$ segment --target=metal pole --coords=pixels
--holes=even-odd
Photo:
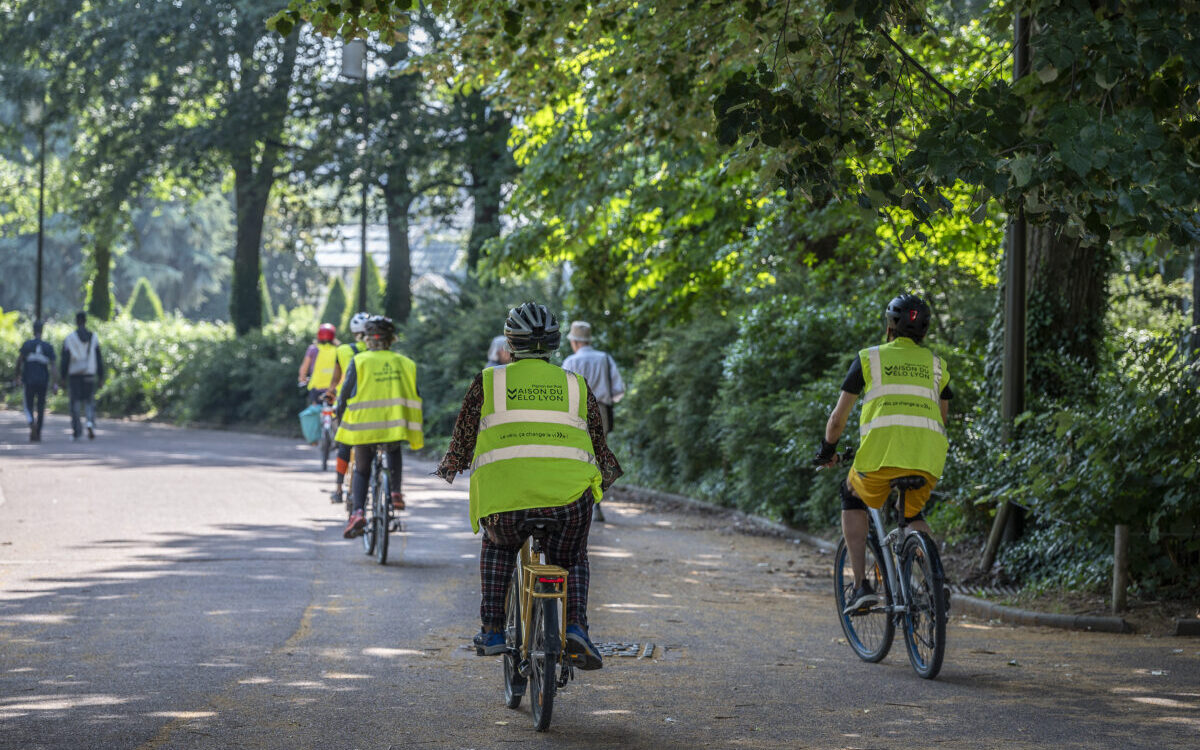
[[[360,273],[358,293],[360,303],[358,312],[365,312],[368,306],[367,289],[368,291],[367,276],[368,269],[367,260],[367,227],[368,193],[370,180],[368,147],[369,139],[369,100],[368,93],[369,47],[364,39],[363,46],[364,50],[362,76],[363,117],[362,132],[363,151],[362,158],[363,180],[361,202],[361,244]]]
[[[44,120],[40,123],[39,188],[38,213],[38,226],[36,272],[35,313],[35,320],[43,320],[43,268],[44,246],[44,194],[45,172],[45,125]]]
[[[1005,280],[1005,316],[1001,403],[1002,425],[1006,439],[1012,439],[1013,421],[1024,411],[1026,376],[1026,290],[1027,228],[1022,206],[1019,206],[1009,225],[1006,247]],[[1029,50],[1030,18],[1018,14],[1014,23],[1014,61],[1013,80],[1018,80],[1028,73],[1030,61]],[[998,510],[979,565],[981,572],[990,570],[995,561],[1012,508],[1007,501]]]

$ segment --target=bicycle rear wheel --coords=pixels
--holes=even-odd
[[[914,532],[906,539],[901,552],[901,575],[907,586],[910,599],[903,623],[904,636],[911,665],[920,677],[930,680],[937,675],[942,665],[946,642],[946,617],[944,593],[944,575],[936,544],[925,532]]]
[[[849,645],[862,660],[873,663],[881,661],[888,654],[894,638],[895,624],[886,607],[892,604],[892,596],[880,547],[875,539],[869,537],[866,549],[866,579],[883,599],[882,604],[874,606],[867,614],[842,614],[854,586],[853,572],[844,538],[840,543],[836,552],[834,566],[834,590],[837,615]]]
[[[390,516],[390,482],[386,472],[379,468],[380,475],[376,482],[376,491],[374,500],[375,514],[375,522],[377,534],[375,554],[378,564],[383,565],[387,562],[389,538]]]
[[[530,704],[535,730],[541,732],[546,731],[550,725],[556,688],[558,658],[561,648],[558,617],[557,599],[541,599],[534,602],[530,625],[530,677],[531,687]]]
[[[505,703],[508,708],[517,709],[526,691],[527,678],[519,673],[520,649],[522,637],[521,630],[520,570],[518,567],[511,576],[505,603],[505,641],[507,648],[503,658],[505,685]]]
[[[327,471],[329,457],[333,443],[331,431],[327,428],[323,428],[322,433],[320,449],[321,453],[321,468],[322,472]]]

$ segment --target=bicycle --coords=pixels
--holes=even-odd
[[[319,451],[321,455],[321,467],[322,473],[328,469],[329,457],[333,447],[336,430],[334,426],[334,404],[327,398],[323,398],[321,404],[321,436],[319,442]]]
[[[383,445],[376,445],[371,467],[368,489],[368,502],[364,511],[366,515],[366,526],[362,537],[365,554],[374,555],[378,564],[383,565],[387,563],[390,532],[399,532],[403,530],[402,522],[391,501],[390,472],[390,456]]]
[[[868,509],[870,519],[866,553],[866,579],[884,600],[865,612],[843,613],[854,586],[853,574],[844,537],[839,543],[834,560],[834,594],[840,623],[850,646],[862,660],[876,664],[888,655],[897,627],[902,630],[910,663],[917,675],[925,679],[933,679],[941,669],[945,650],[948,601],[946,597],[945,578],[936,543],[922,531],[908,531],[903,511],[906,492],[924,487],[925,479],[916,475],[899,477],[890,481],[893,490],[882,510]],[[898,517],[896,527],[884,536],[885,523],[893,513]],[[852,447],[840,460],[844,463],[853,457]]]
[[[518,563],[510,580],[505,602],[505,651],[503,657],[506,706],[517,709],[528,687],[531,691],[530,706],[535,731],[544,732],[549,728],[556,692],[574,678],[574,667],[565,653],[566,637],[565,609],[568,570],[544,563],[547,540],[562,528],[562,521],[550,518],[527,517],[518,524],[519,533],[527,538],[518,555]]]

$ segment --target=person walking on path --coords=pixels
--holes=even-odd
[[[590,323],[583,321],[573,321],[568,336],[574,353],[564,360],[562,367],[565,371],[580,374],[585,378],[590,392],[594,395],[598,404],[606,439],[614,424],[614,406],[624,396],[625,387],[617,366],[611,355],[596,349],[591,345],[592,329]],[[606,522],[601,507],[598,503],[595,507],[595,520],[601,523]]]
[[[43,322],[39,320],[33,323],[33,338],[24,342],[20,350],[17,366],[18,386],[24,384],[24,409],[27,422],[30,428],[30,442],[39,442],[43,423],[47,389],[50,383],[50,378],[55,355],[53,347],[41,339]]]
[[[86,328],[87,318],[85,311],[76,314],[77,329],[68,335],[63,343],[60,367],[60,374],[67,383],[69,392],[73,439],[78,440],[81,435],[81,417],[86,419],[86,427],[89,440],[95,438],[95,397],[97,389],[103,384],[105,377],[104,363],[97,334]]]

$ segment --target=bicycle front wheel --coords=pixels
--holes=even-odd
[[[381,471],[376,483],[376,495],[374,499],[375,515],[375,522],[377,534],[375,554],[378,564],[383,565],[387,563],[390,519],[390,481],[385,472]]]
[[[920,677],[930,680],[937,675],[942,665],[946,642],[946,618],[944,586],[944,575],[936,544],[925,532],[914,532],[909,535],[902,548],[900,565],[902,578],[908,590],[909,599],[903,625],[904,636],[911,665]]]
[[[527,678],[519,672],[520,652],[522,638],[521,629],[520,570],[518,567],[510,579],[505,604],[505,641],[507,649],[503,658],[505,685],[505,702],[507,707],[515,709],[519,707],[521,701],[526,692]]]
[[[531,644],[529,649],[531,693],[530,702],[535,731],[544,732],[550,725],[556,688],[556,673],[561,645],[559,631],[557,599],[541,599],[534,602],[530,625]]]
[[[375,482],[371,481],[368,488],[367,504],[366,502],[364,510],[367,515],[366,521],[365,532],[362,537],[365,555],[372,555],[375,551],[377,535],[377,519],[375,513],[375,508],[373,499],[376,493],[375,486]]]
[[[880,547],[875,539],[867,538],[865,577],[882,599],[881,603],[864,614],[844,614],[844,610],[854,588],[854,578],[848,550],[844,539],[840,542],[836,552],[834,566],[834,589],[836,610],[840,623],[849,645],[862,660],[873,663],[879,662],[888,654],[894,637],[895,625],[887,608],[893,601]]]

